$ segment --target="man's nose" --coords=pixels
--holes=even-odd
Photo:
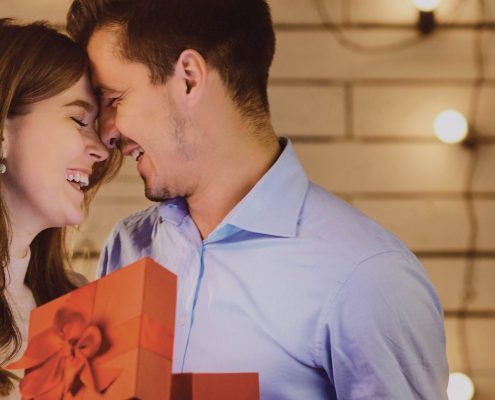
[[[99,117],[98,128],[100,138],[107,148],[111,149],[119,146],[120,141],[122,136],[115,123],[116,111],[114,108],[109,107],[109,108],[102,110]]]

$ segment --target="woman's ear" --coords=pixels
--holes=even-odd
[[[7,158],[9,150],[9,136],[11,135],[12,131],[12,121],[10,118],[6,118],[4,122],[2,137],[0,144],[0,158],[3,159]]]
[[[175,71],[175,77],[179,83],[179,100],[186,106],[192,106],[196,104],[202,96],[205,89],[207,76],[208,72],[206,62],[203,56],[198,52],[188,48],[181,53],[176,64]]]

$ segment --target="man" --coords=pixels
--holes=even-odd
[[[178,275],[178,298],[173,367],[175,371],[220,372],[251,371],[260,372],[261,399],[401,399],[446,399],[447,370],[442,311],[437,297],[417,259],[389,232],[308,180],[288,140],[276,136],[271,125],[267,95],[268,72],[273,57],[275,40],[269,9],[264,0],[74,0],[68,16],[68,32],[88,50],[92,66],[94,84],[101,96],[100,135],[109,148],[118,146],[124,154],[134,158],[145,185],[146,196],[158,205],[126,218],[115,227],[102,253],[100,271],[102,276],[143,256],[150,256]]]

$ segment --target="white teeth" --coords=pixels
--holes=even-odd
[[[136,149],[131,152],[131,157],[136,161],[138,161],[139,157],[144,153],[143,149],[139,148]]]
[[[83,175],[82,177],[81,175],[80,185],[81,187],[85,187],[89,186],[89,176],[87,175]]]
[[[70,182],[77,182],[81,188],[84,187],[89,186],[89,175],[82,173],[77,172],[79,173],[65,173],[65,179]]]

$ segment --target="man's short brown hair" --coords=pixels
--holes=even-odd
[[[149,68],[152,83],[164,83],[171,75],[180,54],[187,49],[194,49],[202,55],[208,64],[217,70],[235,102],[246,115],[257,116],[267,114],[269,110],[267,91],[268,74],[273,58],[275,47],[275,36],[269,8],[266,0],[74,0],[68,14],[67,29],[70,35],[81,45],[86,46],[93,32],[103,27],[114,26],[120,29],[120,45],[122,54],[126,59],[143,63]]]

